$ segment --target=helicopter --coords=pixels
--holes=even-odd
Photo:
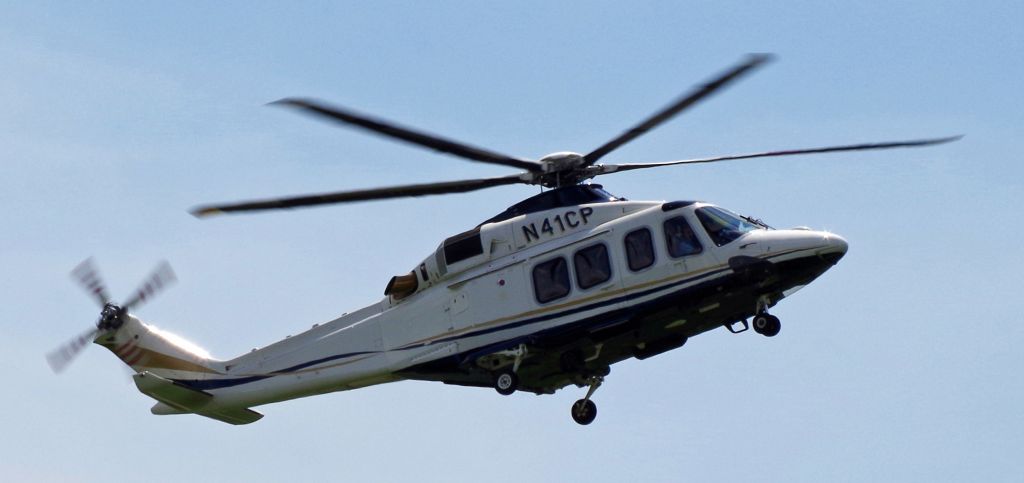
[[[509,156],[310,99],[288,98],[272,103],[460,158],[523,170],[507,176],[368,189],[199,206],[191,211],[197,217],[339,203],[467,192],[511,184],[537,185],[547,190],[517,203],[468,230],[446,238],[411,271],[390,278],[379,301],[298,334],[231,359],[216,359],[186,340],[145,323],[130,313],[176,279],[166,261],[123,304],[114,303],[90,258],[71,273],[103,308],[96,325],[47,357],[53,370],[61,372],[90,341],[107,348],[132,369],[138,390],[156,400],[152,414],[196,414],[232,424],[248,424],[263,418],[253,407],[292,399],[404,380],[436,381],[452,385],[492,388],[504,396],[521,391],[547,395],[572,384],[587,391],[569,412],[574,422],[587,426],[598,414],[593,397],[615,363],[633,358],[642,360],[682,347],[692,336],[723,327],[735,334],[752,330],[769,338],[781,333],[781,320],[769,311],[838,263],[848,251],[848,242],[837,234],[805,228],[777,229],[756,218],[737,214],[715,204],[697,201],[636,201],[613,195],[592,178],[639,169],[768,157],[926,146],[954,141],[961,136],[764,152],[653,163],[599,164],[602,158],[771,60],[768,54],[752,54],[588,154],[559,152],[534,160]]]

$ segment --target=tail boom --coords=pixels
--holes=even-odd
[[[129,315],[123,326],[113,333],[101,333],[93,342],[108,349],[137,373],[145,371],[167,378],[204,379],[224,374],[220,369],[221,361],[213,359],[199,348],[179,337],[143,323]]]

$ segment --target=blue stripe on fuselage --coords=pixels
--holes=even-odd
[[[725,272],[731,272],[731,268],[721,268],[698,276],[680,280],[661,286],[601,301],[583,306],[513,322],[499,326],[466,333],[461,335],[438,339],[427,343],[405,346],[393,350],[402,350],[425,347],[508,330],[596,309],[647,296],[657,292],[705,279],[711,278]],[[287,374],[322,363],[355,356],[380,353],[385,351],[362,351],[334,355],[306,362],[264,375],[227,379],[187,380],[174,380],[193,388],[203,390],[231,387]],[[644,304],[655,303],[666,298],[676,298],[694,286],[669,294]],[[600,323],[604,318],[598,317],[587,321],[593,323]],[[781,255],[768,256],[764,259],[774,258]]]

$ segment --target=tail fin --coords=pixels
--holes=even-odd
[[[159,401],[152,409],[153,414],[174,414],[193,413],[232,424],[249,424],[264,417],[259,413],[245,407],[225,407],[220,405],[212,394],[175,381],[186,380],[198,380],[224,377],[223,362],[212,358],[208,353],[194,344],[178,336],[144,323],[131,316],[126,316],[125,323],[114,332],[100,335],[94,342],[107,348],[137,373],[133,377],[139,391]]]
[[[126,322],[116,332],[103,334],[95,339],[95,343],[107,348],[137,373],[146,372],[169,379],[205,379],[222,374],[220,361],[213,359],[205,351],[180,337],[143,323],[134,317],[128,315]]]
[[[147,371],[139,373],[133,377],[137,386],[140,391],[159,401],[152,409],[153,414],[177,414],[188,412],[236,425],[248,424],[263,418],[262,414],[247,408],[221,407],[214,403],[214,397],[207,392],[190,388],[153,374]]]

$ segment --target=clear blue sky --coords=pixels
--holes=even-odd
[[[1017,2],[702,2],[465,2],[191,3],[5,2],[0,19],[0,218],[0,362],[8,375],[0,408],[0,473],[9,481],[658,481],[1022,481],[1024,328],[1021,323],[1021,239],[1024,4]],[[94,255],[113,292],[123,298],[160,258],[171,261],[181,281],[137,313],[144,320],[189,338],[221,357],[230,357],[379,299],[389,276],[409,270],[444,238],[476,224],[537,189],[512,186],[463,195],[372,203],[197,221],[186,210],[204,202],[505,174],[512,170],[466,162],[344,129],[263,104],[287,96],[317,97],[513,155],[536,158],[553,151],[592,149],[748,52],[776,52],[778,60],[700,106],[606,158],[607,162],[641,162],[770,149],[966,134],[961,142],[935,148],[741,162],[628,173],[602,179],[609,191],[634,199],[699,199],[712,201],[783,227],[803,225],[832,230],[848,238],[851,252],[834,270],[775,309],[784,327],[776,339],[714,330],[672,353],[617,365],[596,395],[602,413],[594,425],[580,428],[569,419],[569,405],[584,392],[573,387],[545,397],[406,382],[266,406],[262,422],[239,428],[197,417],[156,417],[111,353],[93,346],[64,375],[51,375],[42,354],[94,323],[98,310],[66,275],[82,259]]]

